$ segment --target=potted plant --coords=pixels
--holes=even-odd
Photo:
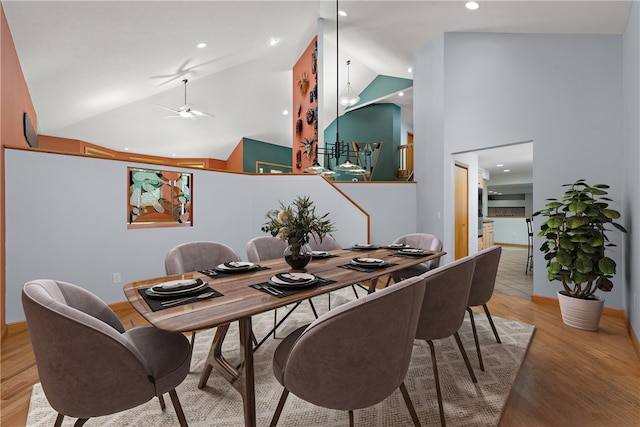
[[[539,249],[545,254],[547,278],[552,281],[556,280],[562,282],[563,290],[558,293],[563,322],[567,325],[586,330],[597,330],[604,302],[604,298],[595,295],[596,290],[607,292],[613,288],[612,278],[616,271],[616,262],[607,256],[606,249],[616,245],[609,242],[608,235],[611,230],[609,225],[622,232],[626,232],[625,227],[613,221],[620,217],[620,213],[607,207],[611,199],[606,197],[609,186],[604,184],[588,185],[583,178],[571,184],[564,184],[568,189],[557,199],[547,199],[546,207],[534,213],[533,216],[541,215],[548,218],[541,224],[538,236],[546,239]],[[588,312],[592,314],[581,318]]]
[[[317,215],[313,203],[308,196],[302,197],[298,196],[289,207],[280,202],[280,209],[267,211],[266,217],[268,221],[262,225],[261,230],[286,241],[288,245],[284,253],[285,260],[293,269],[303,269],[311,260],[312,251],[308,244],[310,236],[319,239],[321,243],[323,238],[334,230],[334,225],[328,218],[328,213]]]

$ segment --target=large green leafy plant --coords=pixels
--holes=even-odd
[[[261,230],[288,242],[293,248],[295,253],[299,252],[300,246],[307,244],[311,235],[317,238],[322,242],[323,238],[334,230],[334,225],[328,218],[328,213],[321,215],[317,215],[313,203],[308,196],[302,197],[298,196],[289,207],[280,202],[280,209],[269,210],[266,215],[267,221],[261,228]]]
[[[599,289],[608,293],[613,287],[612,278],[616,271],[616,262],[606,255],[606,249],[615,245],[608,240],[607,233],[611,231],[607,226],[611,225],[622,232],[626,232],[625,227],[613,221],[620,217],[620,213],[607,207],[611,199],[606,197],[609,186],[604,184],[588,185],[583,178],[571,184],[564,184],[563,187],[570,187],[557,199],[547,199],[546,208],[532,214],[548,217],[541,225],[538,236],[546,239],[539,249],[544,252],[547,263],[547,276],[549,280],[557,280],[562,283],[565,293],[571,296],[581,298],[589,298]]]

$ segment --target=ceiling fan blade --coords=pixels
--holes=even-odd
[[[177,114],[181,111],[173,109],[159,104],[155,104],[162,108],[166,109],[167,110],[175,113]],[[174,116],[169,116],[172,117]]]
[[[209,113],[203,112],[196,110],[191,110],[191,111],[194,115],[208,117],[215,117],[214,115]]]

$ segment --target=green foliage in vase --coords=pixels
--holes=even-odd
[[[280,209],[269,210],[266,215],[268,221],[261,226],[261,230],[288,242],[292,247],[297,248],[307,243],[311,235],[322,241],[325,236],[335,230],[334,225],[328,218],[328,213],[321,215],[316,214],[315,206],[308,196],[301,197],[299,195],[290,206],[286,206],[280,201]]]
[[[613,284],[611,280],[616,271],[616,262],[605,254],[608,247],[616,246],[609,242],[607,233],[611,231],[607,226],[611,225],[621,232],[626,232],[625,227],[613,221],[620,218],[620,213],[607,207],[611,199],[606,197],[609,186],[604,184],[588,185],[583,178],[571,184],[564,184],[563,187],[570,187],[557,199],[547,199],[546,207],[534,213],[533,216],[541,215],[548,218],[540,225],[540,232],[536,235],[546,239],[539,249],[546,254],[547,279],[560,281],[567,295],[580,298],[589,298],[599,289],[606,292],[611,291]]]

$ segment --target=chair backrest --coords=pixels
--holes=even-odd
[[[167,275],[179,274],[206,269],[211,269],[222,263],[236,261],[241,261],[239,255],[230,247],[222,243],[207,241],[195,241],[181,244],[169,250],[165,258],[165,271]]]
[[[483,305],[489,301],[493,294],[502,248],[499,246],[493,246],[473,255],[475,259],[475,265],[471,288],[468,303],[468,307]]]
[[[426,288],[416,335],[416,339],[435,340],[451,336],[458,330],[464,321],[475,263],[475,259],[470,255],[418,276],[425,280]]]
[[[107,415],[137,406],[151,399],[155,394],[155,389],[150,377],[152,371],[137,348],[123,334],[124,328],[117,316],[105,303],[87,290],[65,282],[50,280],[35,280],[24,284],[22,292],[22,302],[28,326],[41,384],[48,401],[55,410],[62,414],[75,417],[89,417]]]
[[[425,289],[423,278],[415,277],[356,300],[351,301],[328,312],[313,322],[300,336],[292,347],[284,367],[284,386],[300,398],[323,407],[341,410],[352,410],[371,406],[385,399],[403,382],[409,366],[418,318]]]
[[[312,235],[309,239],[309,244],[312,250],[317,251],[329,251],[339,249],[343,248],[333,236],[327,235],[323,238],[321,243],[319,237]]]
[[[407,244],[411,247],[434,251],[441,251],[443,246],[442,241],[437,236],[425,233],[411,233],[397,238],[393,243]],[[433,269],[439,267],[440,263],[441,257],[425,262],[428,269]]]
[[[253,262],[258,262],[270,259],[282,258],[284,251],[287,246],[286,242],[277,237],[271,236],[261,236],[251,239],[246,246],[246,252],[248,261]]]

